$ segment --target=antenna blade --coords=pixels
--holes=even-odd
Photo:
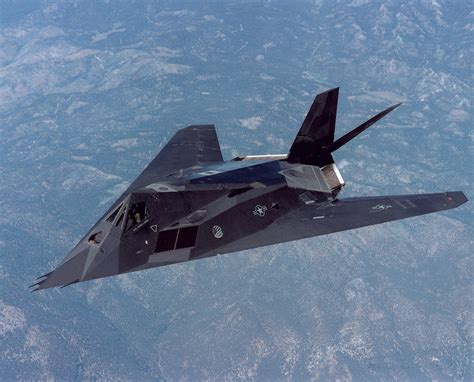
[[[335,141],[330,147],[330,151],[333,152],[340,148],[354,138],[367,129],[376,122],[395,109],[402,104],[398,103],[398,104],[394,105],[379,113],[370,119],[360,125]]]

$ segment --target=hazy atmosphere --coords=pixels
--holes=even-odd
[[[226,161],[238,155],[287,153],[315,94],[340,85],[336,137],[396,102],[404,104],[361,136],[333,154],[346,183],[342,197],[462,190],[473,199],[473,51],[474,9],[471,1],[272,1],[252,2],[222,1],[0,1],[0,380],[214,380],[471,380],[474,327],[473,201],[451,211],[289,243],[32,293],[27,289],[37,277],[52,270],[179,128],[192,124],[215,124]]]

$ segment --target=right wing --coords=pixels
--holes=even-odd
[[[282,217],[266,228],[261,231],[236,241],[218,249],[218,253],[231,252],[296,240],[358,228],[445,210],[457,207],[466,202],[467,198],[461,191],[455,192],[413,195],[350,198],[338,200],[325,206],[315,204],[311,205],[306,205]]]

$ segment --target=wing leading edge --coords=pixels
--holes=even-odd
[[[264,246],[338,232],[407,218],[455,208],[465,203],[468,199],[461,191],[429,194],[352,198],[342,199],[326,206],[316,205],[306,205],[284,216],[262,231],[244,238],[231,244],[227,247],[218,249],[220,253],[238,251],[255,247]]]

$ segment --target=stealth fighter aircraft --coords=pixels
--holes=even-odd
[[[69,285],[78,282],[204,258],[211,256],[368,226],[454,208],[466,202],[467,198],[461,191],[410,195],[338,198],[344,182],[332,156],[333,152],[358,135],[398,106],[391,106],[338,139],[334,140],[338,94],[338,87],[317,95],[288,153],[283,155],[263,155],[238,157],[228,161],[223,160],[214,125],[193,125],[178,131],[146,168],[53,271],[39,278],[33,286],[33,290]]]

